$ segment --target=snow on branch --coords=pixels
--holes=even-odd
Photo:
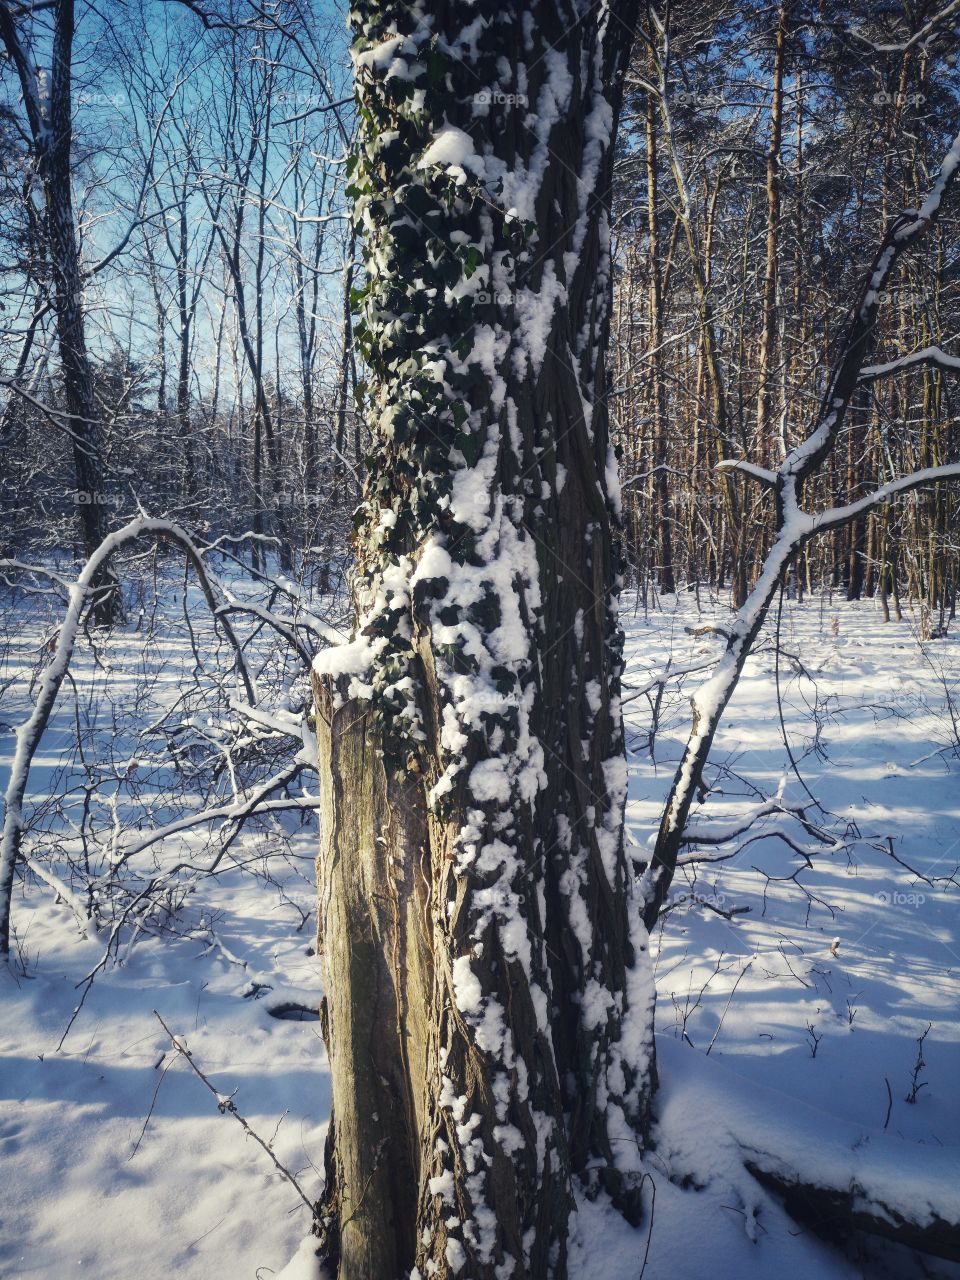
[[[767,488],[775,488],[777,481],[776,473],[743,459],[723,459],[716,464],[716,470],[726,469],[738,471]]]
[[[772,815],[795,817],[812,833],[826,839],[825,833],[806,818],[806,805],[789,805],[783,802],[779,795],[775,798],[762,800],[741,816],[733,823],[724,827],[688,826],[681,843],[688,844],[719,846],[730,842],[749,831],[755,824]],[[785,780],[781,780],[781,791]]]
[[[931,345],[894,360],[881,364],[866,367],[861,372],[860,377],[863,382],[897,373],[920,365],[936,367],[949,372],[960,373],[960,358],[945,353],[939,346]]]
[[[883,291],[898,260],[930,230],[939,214],[945,194],[955,181],[960,163],[960,132],[943,158],[938,176],[918,210],[907,210],[891,224],[874,259],[862,289],[859,301],[852,310],[837,360],[827,384],[817,427],[790,452],[778,471],[781,482],[804,479],[815,471],[833,447],[839,433],[852,396],[860,384],[860,377],[866,355],[875,330]]]
[[[891,481],[855,502],[841,507],[829,509],[814,516],[811,534],[842,525],[901,494],[931,483],[960,479],[960,463],[956,463],[923,469]]]
[[[933,40],[942,33],[947,19],[960,12],[960,0],[951,0],[951,2],[937,12],[920,28],[911,36],[901,42],[874,42],[854,28],[849,28],[847,34],[859,41],[875,53],[904,53],[919,44],[925,48]]]
[[[221,837],[217,863],[248,819],[257,814],[317,808],[316,796],[289,794],[289,788],[305,769],[315,769],[306,717],[297,711],[260,708],[247,657],[227,615],[240,612],[273,629],[307,670],[310,656],[297,631],[301,626],[320,640],[328,639],[331,631],[311,614],[295,617],[278,615],[250,600],[237,599],[208,568],[204,560],[207,549],[195,544],[184,530],[170,521],[140,516],[109,535],[89,558],[75,582],[19,560],[0,561],[0,572],[48,580],[67,598],[49,661],[39,678],[38,689],[30,716],[17,728],[10,776],[5,796],[0,851],[0,958],[9,956],[11,899],[16,867],[22,861],[62,897],[87,928],[94,900],[89,891],[92,886],[118,888],[117,873],[132,857],[168,838],[201,825],[220,824]],[[145,832],[132,832],[108,851],[108,870],[100,877],[87,875],[85,902],[58,875],[32,858],[22,846],[27,824],[24,810],[31,767],[70,668],[84,613],[96,593],[97,576],[118,551],[146,536],[168,541],[183,551],[199,585],[214,627],[227,638],[233,656],[234,696],[223,693],[223,701],[238,719],[233,730],[241,734],[236,745],[264,744],[265,758],[280,751],[289,756],[289,739],[295,743],[293,755],[279,772],[273,764],[271,775],[245,787],[237,785],[231,746],[200,732],[199,738],[222,752],[234,794],[230,803],[208,806]],[[291,595],[291,584],[270,581],[275,593]],[[191,645],[199,664],[201,651],[188,617]],[[122,826],[114,820],[115,838]]]

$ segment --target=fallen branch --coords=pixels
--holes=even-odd
[[[806,1227],[843,1245],[854,1230],[862,1230],[944,1259],[960,1262],[960,1198],[956,1193],[960,1154],[956,1148],[906,1141],[876,1127],[863,1125],[805,1104],[795,1097],[740,1076],[720,1060],[695,1053],[668,1038],[662,1038],[659,1049],[674,1079],[683,1079],[683,1088],[673,1088],[659,1122],[671,1179],[695,1178],[697,1154],[681,1144],[674,1154],[670,1138],[674,1122],[685,1133],[702,1129],[705,1143],[715,1142],[735,1156],[760,1184],[783,1198],[787,1211]],[[749,1199],[749,1189],[740,1184],[739,1194]]]
[[[168,1036],[172,1046],[217,1100],[218,1109],[221,1113],[231,1115],[241,1126],[246,1134],[250,1137],[265,1151],[280,1174],[293,1186],[313,1217],[315,1213],[315,1207],[296,1178],[277,1158],[270,1145],[257,1134],[237,1109],[230,1096],[222,1094],[195,1062],[192,1054],[180,1040],[174,1035],[158,1012],[154,1010],[154,1014]]]
[[[902,1215],[894,1205],[866,1191],[855,1179],[847,1186],[822,1185],[806,1180],[802,1171],[792,1169],[771,1153],[759,1153],[745,1159],[745,1166],[763,1187],[775,1192],[782,1198],[786,1211],[802,1225],[837,1243],[849,1242],[851,1229],[866,1231],[924,1253],[953,1261],[960,1261],[960,1223],[932,1213],[926,1223],[920,1224]]]

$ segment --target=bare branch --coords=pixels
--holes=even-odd
[[[952,356],[942,350],[939,346],[934,345],[925,347],[907,355],[885,363],[866,367],[861,372],[860,377],[861,381],[868,381],[887,376],[921,365],[935,367],[951,373],[960,373],[960,358]]]
[[[775,489],[777,482],[777,474],[743,459],[723,459],[716,464],[716,469],[734,470],[740,472],[758,483],[765,488]]]
[[[277,1158],[270,1145],[257,1134],[237,1109],[231,1096],[224,1095],[196,1064],[191,1053],[183,1042],[174,1035],[158,1012],[154,1009],[154,1014],[168,1036],[172,1046],[217,1100],[218,1109],[224,1114],[229,1114],[240,1124],[247,1136],[251,1137],[267,1154],[278,1171],[294,1188],[313,1217],[315,1213],[315,1207],[296,1178]]]

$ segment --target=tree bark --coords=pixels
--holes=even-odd
[[[662,284],[658,237],[659,198],[658,193],[658,161],[656,143],[657,108],[653,96],[648,94],[645,108],[646,116],[645,123],[649,264],[650,355],[651,373],[652,453],[651,464],[658,467],[652,482],[652,495],[657,500],[650,505],[650,513],[659,542],[659,580],[664,593],[673,594],[676,590],[672,545],[672,516],[666,465],[668,441],[666,431],[667,410],[663,352],[664,337]]]
[[[453,0],[419,22],[406,4],[358,1],[352,9],[362,131],[351,177],[368,270],[362,316],[354,331],[369,365],[372,457],[358,529],[354,641],[319,656],[314,677],[324,808],[318,879],[333,1108],[321,1218],[324,1254],[341,1280],[465,1274],[476,1280],[565,1278],[569,1221],[578,1194],[608,1193],[632,1222],[641,1218],[642,1154],[655,1075],[652,1039],[653,984],[622,829],[626,774],[619,695],[623,645],[618,620],[620,505],[605,399],[604,357],[609,320],[609,193],[619,88],[635,14],[625,3],[603,24],[594,11],[545,3],[494,7]],[[526,122],[530,111],[545,123],[538,137]]]

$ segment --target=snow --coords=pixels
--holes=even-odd
[[[559,307],[566,301],[566,287],[557,279],[555,266],[551,261],[545,264],[538,293],[524,287],[517,292],[514,302],[514,308],[518,323],[524,339],[523,345],[517,347],[514,355],[517,377],[524,377],[528,371],[537,376],[541,370],[554,319]]]
[[[780,876],[796,869],[797,858],[774,837],[774,823],[757,828],[765,837],[739,854],[736,836],[719,847],[730,861],[692,865],[670,895],[752,909],[731,921],[695,907],[667,915],[657,954],[659,1057],[675,1043],[674,1072],[696,1071],[675,1110],[664,1109],[671,1083],[661,1096],[661,1125],[667,1128],[706,1088],[703,1052],[714,1034],[740,969],[753,957],[737,989],[708,1063],[733,1059],[741,1075],[743,1119],[735,1123],[733,1085],[721,1084],[707,1105],[713,1131],[732,1126],[741,1145],[755,1140],[787,1158],[794,1153],[836,1179],[865,1176],[853,1153],[869,1141],[871,1168],[883,1171],[874,1154],[896,1134],[924,1146],[897,1146],[890,1158],[911,1174],[894,1199],[921,1219],[933,1197],[952,1196],[959,1167],[960,1107],[941,1088],[960,1060],[952,884],[921,884],[883,851],[883,839],[891,835],[898,855],[929,877],[950,877],[960,860],[960,812],[954,780],[958,760],[946,750],[930,757],[928,744],[949,739],[935,668],[924,661],[908,623],[883,626],[874,607],[812,601],[786,607],[783,644],[802,658],[817,683],[818,705],[831,707],[822,761],[810,752],[812,686],[782,663],[787,726],[805,778],[840,828],[855,822],[863,837],[850,852],[821,857],[803,878],[816,902],[788,882],[766,884],[759,868]],[[734,752],[738,775],[789,803],[806,799],[795,779],[783,774],[786,757],[776,720],[772,656],[752,657],[714,745],[714,762]],[[687,711],[678,699],[676,729],[661,727],[656,761],[635,761],[628,816],[638,835],[652,831],[663,786],[656,775],[669,773]],[[935,1027],[941,1086],[916,1106],[903,1105],[918,1036],[929,1020]],[[711,858],[721,836],[755,815],[761,807],[720,797],[692,814],[693,831],[702,829]],[[640,684],[664,647],[663,619],[635,622],[632,650]],[[960,652],[954,639],[926,644],[955,688],[960,677]],[[731,967],[713,981],[686,1027],[695,1050],[682,1039],[678,1009],[691,1004],[721,955]],[[687,653],[672,653],[681,664],[721,641],[692,638]],[[887,1078],[893,1083],[892,1132],[882,1135]],[[691,1127],[692,1164],[703,1165],[703,1128]],[[818,1123],[797,1124],[801,1102],[821,1111]],[[809,1021],[825,1039],[813,1059],[805,1027]],[[761,1115],[758,1101],[762,1087],[772,1091]]]
[[[469,956],[460,956],[453,962],[453,981],[457,1007],[463,1014],[479,1014],[482,1008],[482,989],[479,981],[472,970]]]
[[[814,846],[788,811],[805,798],[789,768],[775,713],[775,666],[768,644],[751,657],[718,734],[712,759],[735,770],[690,818],[703,844],[686,846],[664,924],[630,979],[629,1003],[648,1008],[656,979],[659,1073],[655,1150],[642,1160],[612,1102],[608,1119],[621,1167],[645,1173],[647,1200],[656,1191],[645,1280],[764,1280],[773,1275],[852,1280],[864,1270],[798,1227],[743,1168],[745,1152],[771,1167],[798,1162],[838,1188],[856,1182],[865,1205],[890,1195],[916,1222],[954,1209],[960,1166],[960,989],[954,873],[960,861],[960,802],[943,689],[960,683],[960,643],[953,637],[920,643],[910,621],[883,625],[875,607],[815,598],[784,607],[783,647],[800,655],[815,684],[780,659],[786,726],[806,782],[834,817],[817,820],[842,835],[855,822],[860,838],[816,856],[797,884],[781,879],[799,864],[778,830]],[[308,1193],[318,1194],[330,1083],[317,1023],[277,1020],[267,1011],[285,1002],[317,1008],[321,984],[309,924],[316,831],[308,821],[291,868],[251,834],[239,841],[237,865],[201,886],[189,910],[209,923],[190,938],[141,936],[95,979],[62,1049],[56,1047],[79,998],[76,986],[101,958],[102,943],[81,933],[70,910],[41,884],[16,894],[14,919],[28,967],[0,977],[0,1139],[6,1179],[1,1274],[45,1276],[71,1268],[108,1280],[193,1275],[219,1280],[271,1272],[292,1280],[320,1280],[303,1204],[173,1051],[152,1011],[156,1009],[224,1096],[268,1139]],[[637,858],[649,847],[689,720],[688,694],[723,637],[686,635],[684,627],[702,622],[685,596],[648,617],[626,608],[628,769],[608,761],[606,786],[628,786],[627,816]],[[571,1276],[591,1280],[639,1274],[651,1220],[632,1230],[601,1198],[580,1203],[573,1225]],[[522,953],[527,931],[506,897],[517,851],[493,838],[476,851],[476,868],[497,878],[478,907],[497,913],[505,943]],[[502,1011],[485,997],[468,952],[454,960],[452,990],[482,1049],[503,1052]],[[14,669],[29,670],[45,634],[39,620],[27,619],[4,664],[0,721],[18,724],[26,711],[25,690],[3,683]],[[56,712],[31,774],[27,805],[55,779],[62,722]],[[491,1082],[500,1120],[495,1138],[509,1156],[524,1142],[506,1116],[513,1086],[503,1072]],[[446,1099],[464,1160],[478,1160],[475,1119],[452,1087]],[[641,697],[671,661],[653,759]],[[916,1273],[909,1257],[885,1245],[867,1265],[866,1275],[904,1280]],[[570,918],[587,929],[574,832],[568,831]],[[922,1090],[914,1105],[906,1103],[919,1035],[929,1023]],[[644,1060],[642,1014],[620,1043],[623,1064]],[[583,1017],[599,1027],[610,998],[593,982],[585,993]],[[171,831],[159,857],[174,860],[192,848],[194,829]],[[241,868],[257,849],[268,858],[276,887]],[[885,852],[888,835],[898,855],[934,883],[919,881]],[[3,767],[9,772],[16,739],[0,733]],[[429,1189],[443,1197],[453,1178],[444,1167]],[[481,1204],[465,1227],[487,1239]],[[546,994],[535,991],[538,1019],[551,1017]],[[752,908],[727,920],[707,906]],[[822,726],[815,751],[810,706],[818,707]],[[738,852],[746,821],[760,838]],[[808,1025],[821,1037],[813,1058]]]
[[[358,53],[355,48],[351,48],[351,58],[356,68],[382,69],[389,66],[394,57],[401,47],[407,43],[406,37],[392,37],[375,46]]]
[[[360,635],[355,639],[320,651],[313,660],[313,669],[319,675],[328,675],[334,677],[347,674],[352,675],[361,675],[368,670],[376,650],[366,637]]]
[[[436,134],[433,141],[418,162],[418,169],[428,169],[434,167],[444,168],[449,173],[459,174],[465,179],[467,170],[482,177],[484,172],[483,158],[476,155],[473,140],[469,134],[454,126],[447,125]]]
[[[462,1244],[457,1239],[451,1239],[446,1243],[445,1250],[445,1254],[446,1260],[452,1274],[457,1274],[466,1264],[467,1256]]]
[[[286,1003],[316,1010],[320,1000],[319,973],[310,943],[316,827],[308,816],[288,851],[250,824],[201,895],[187,899],[162,934],[129,929],[120,941],[119,960],[100,971],[109,928],[77,927],[83,911],[50,849],[29,834],[31,885],[25,901],[18,884],[12,909],[16,946],[26,962],[0,972],[0,1144],[6,1169],[18,1169],[24,1194],[5,1207],[0,1243],[0,1275],[40,1275],[83,1269],[107,1279],[134,1274],[241,1274],[248,1263],[279,1273],[308,1227],[306,1209],[296,1194],[175,1053],[153,1012],[154,1008],[233,1105],[272,1146],[310,1195],[317,1191],[327,1107],[305,1106],[309,1057],[317,1061],[317,1022],[273,1018],[268,1011]],[[83,748],[91,768],[113,765],[132,780],[122,799],[107,785],[91,806],[105,842],[114,824],[113,844],[104,846],[103,877],[131,859],[158,831],[167,835],[141,861],[156,867],[205,859],[206,840],[193,809],[178,820],[159,788],[170,769],[148,735],[132,750],[125,720],[113,718],[106,688],[122,703],[142,676],[143,634],[123,631],[95,663],[84,630],[77,631],[71,672],[92,723]],[[37,608],[24,610],[0,677],[0,784],[8,782],[17,742],[10,726],[25,722],[31,705],[27,680],[51,632],[51,616]],[[48,795],[75,794],[76,777],[66,753],[75,713],[65,684],[33,759],[23,806],[29,821]],[[162,640],[147,649],[150,697],[140,710],[145,719],[181,703],[194,655],[181,630],[165,622]],[[182,715],[182,725],[216,740],[210,715]],[[271,726],[297,722],[265,701],[262,716]],[[311,1090],[321,1100],[327,1088],[322,1050]],[[208,636],[198,610],[193,619],[201,647]],[[161,605],[183,621],[178,595]],[[57,1049],[77,1005],[83,1005],[71,1030]],[[143,807],[129,811],[130,795],[140,795]],[[88,992],[83,979],[97,973]]]
[[[312,1195],[318,1190],[330,1087],[315,1023],[275,1020],[266,1011],[288,995],[282,984],[303,983],[317,1002],[316,961],[306,956],[306,940],[295,932],[296,917],[278,902],[266,914],[263,887],[237,879],[210,897],[221,917],[217,926],[248,963],[245,971],[214,952],[200,959],[200,945],[141,939],[122,968],[100,974],[61,1052],[55,1048],[78,998],[75,984],[96,962],[102,949],[79,938],[67,915],[50,901],[30,909],[27,938],[45,957],[29,980],[0,974],[0,1139],[8,1188],[18,1188],[6,1205],[0,1243],[0,1274],[12,1276],[52,1276],[66,1269],[111,1280],[179,1274],[230,1277],[254,1273],[258,1265],[281,1271],[309,1226],[306,1208],[229,1115],[220,1115],[214,1099],[173,1053],[151,1010],[157,1010],[223,1092],[266,1140],[281,1123],[273,1148]],[[317,1280],[304,1248],[288,1280]],[[260,999],[242,997],[254,978],[274,987]],[[158,1085],[156,1104],[138,1148],[134,1151]]]
[[[440,1174],[428,1180],[428,1187],[430,1194],[438,1196],[452,1206],[454,1202],[454,1185],[453,1174],[449,1169]]]
[[[283,1269],[278,1273],[276,1280],[322,1280],[322,1271],[316,1256],[316,1238],[312,1234],[305,1237],[295,1255]]]
[[[469,782],[471,791],[475,798],[482,803],[492,801],[498,801],[505,804],[509,800],[511,792],[509,777],[503,759],[479,761],[472,769]]]

